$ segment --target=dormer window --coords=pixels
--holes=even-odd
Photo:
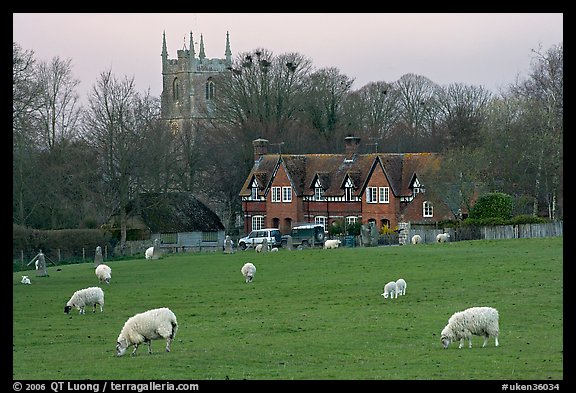
[[[321,184],[319,180],[320,179],[317,179],[314,186],[314,200],[315,200],[319,201],[324,199],[324,189]]]
[[[251,189],[251,194],[250,199],[253,200],[258,200],[258,190],[259,186],[257,181],[255,177],[252,182]]]
[[[423,184],[421,184],[417,177],[415,179],[412,186],[413,192],[413,194],[423,193],[425,192],[425,188]]]
[[[345,184],[345,201],[352,201],[354,198],[354,186],[351,179],[348,177]]]

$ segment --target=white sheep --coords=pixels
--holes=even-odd
[[[96,275],[100,283],[106,282],[104,283],[109,284],[111,279],[111,269],[108,265],[104,264],[101,264],[96,267],[95,272]]]
[[[276,247],[272,247],[274,248],[271,248],[270,252],[277,252],[280,250]]]
[[[462,311],[454,313],[449,319],[447,324],[441,333],[441,341],[444,348],[447,348],[451,342],[459,340],[460,343],[458,348],[462,348],[464,344],[464,340],[468,338],[469,344],[469,348],[472,348],[472,335],[483,336],[484,340],[482,347],[485,347],[490,336],[495,337],[495,347],[499,346],[498,338],[499,334],[499,313],[495,308],[489,307],[472,307]]]
[[[142,343],[148,344],[148,353],[152,354],[151,345],[151,340],[166,339],[166,352],[170,352],[170,346],[176,335],[178,328],[177,320],[175,314],[168,308],[164,307],[162,308],[153,309],[140,313],[136,314],[128,319],[125,323],[117,339],[116,348],[117,356],[122,356],[130,346],[135,346],[131,356],[135,356],[138,346]]]
[[[440,243],[448,242],[450,238],[450,234],[446,233],[441,233],[436,236],[436,240],[439,244]]]
[[[245,263],[241,269],[241,272],[245,279],[245,282],[248,283],[252,282],[253,279],[256,273],[256,268],[252,263],[248,262],[249,263]]]
[[[154,250],[154,248],[153,246],[146,249],[145,254],[145,259],[152,259]]]
[[[28,276],[23,275],[22,278],[21,283],[24,284],[30,285],[31,283],[31,282]]]
[[[411,238],[411,243],[414,244],[421,244],[422,242],[422,237],[420,235],[416,234]]]
[[[406,291],[407,284],[405,280],[403,278],[400,278],[396,281],[396,285],[397,295],[405,295]]]
[[[73,307],[79,310],[79,314],[85,314],[85,307],[93,306],[93,312],[96,312],[96,306],[99,305],[102,313],[103,312],[104,300],[104,294],[103,290],[99,287],[91,287],[78,290],[74,293],[64,308],[64,311],[67,315]]]
[[[389,296],[392,300],[392,298],[397,298],[398,295],[396,283],[395,281],[389,281],[384,287],[383,293],[381,294],[386,300]]]
[[[338,248],[341,243],[341,240],[337,239],[328,239],[330,240],[326,240],[324,244],[324,249],[333,249]]]

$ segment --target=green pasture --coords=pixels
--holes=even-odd
[[[258,254],[251,250],[228,255],[223,253],[188,253],[167,255],[158,260],[137,259],[108,262],[112,269],[111,284],[98,284],[92,263],[48,267],[49,277],[36,277],[35,271],[13,272],[13,379],[20,380],[373,380],[563,380],[563,238],[557,237],[360,248],[312,249]],[[173,309],[180,326],[170,354],[164,351],[165,341],[153,341],[151,356],[143,344],[135,356],[115,357],[115,341],[125,321],[135,313],[162,306]],[[440,333],[452,313],[478,305],[494,306],[500,313],[500,346],[495,348],[493,339],[482,349],[482,337],[474,337],[472,350],[454,343],[447,349],[441,348]],[[76,289],[100,285],[105,293],[104,311],[64,314],[64,306]],[[402,277],[407,281],[406,296],[390,300],[381,296],[385,282]],[[253,262],[258,269],[253,283],[246,284],[239,270],[245,262]],[[32,285],[20,284],[21,275],[29,275]]]

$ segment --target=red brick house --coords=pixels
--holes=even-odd
[[[380,228],[384,226],[393,229],[406,222],[431,223],[445,219],[454,219],[453,215],[446,205],[426,198],[425,189],[420,175],[430,168],[439,169],[439,155],[432,153],[387,153],[357,154],[360,138],[350,136],[345,138],[345,154],[306,154],[302,155],[280,154],[268,154],[268,141],[264,139],[253,140],[254,152],[254,164],[240,192],[244,215],[244,230],[247,234],[252,230],[268,227],[279,228],[283,234],[287,234],[293,226],[303,223],[320,223],[327,227],[338,220],[344,220],[348,223],[363,223],[373,222]]]

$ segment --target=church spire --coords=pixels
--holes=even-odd
[[[167,60],[168,55],[167,48],[166,44],[165,31],[163,31],[163,37],[162,52],[161,56],[164,61]]]
[[[229,37],[229,33],[227,30],[226,39],[226,51],[225,49],[226,62],[227,64],[231,64],[231,57],[232,53],[231,53]]]
[[[203,36],[201,33],[200,47],[199,52],[199,56],[200,60],[202,60],[206,57],[204,47]]]
[[[190,33],[190,58],[193,59],[194,59],[195,55],[195,53],[193,37],[192,30]]]

